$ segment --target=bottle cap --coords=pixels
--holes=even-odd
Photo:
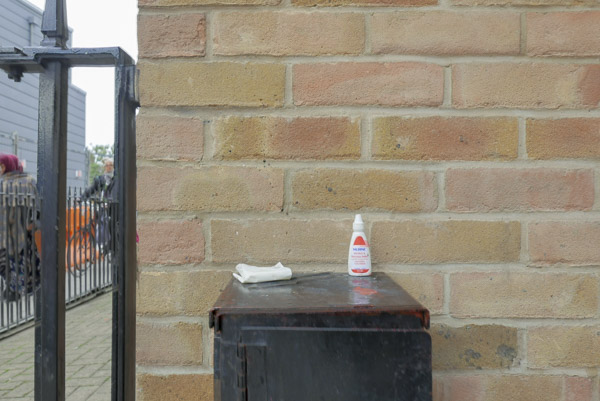
[[[363,217],[359,214],[355,214],[355,219],[353,223],[353,230],[356,231],[360,231],[360,232],[364,231],[364,224],[362,218]]]

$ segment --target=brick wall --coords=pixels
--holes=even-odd
[[[138,296],[138,396],[140,400],[212,400],[212,348],[207,312],[230,277],[235,263],[271,264],[280,261],[298,271],[345,271],[353,213],[362,212],[370,239],[375,271],[386,271],[432,311],[434,400],[600,401],[600,110],[600,1],[594,0],[202,0],[140,0],[139,32],[142,108],[138,120],[140,273]]]

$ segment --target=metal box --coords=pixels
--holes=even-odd
[[[345,274],[325,273],[295,277],[291,280],[256,284],[243,284],[233,280],[220,296],[210,313],[210,326],[214,328],[214,373],[216,401],[389,401],[393,400],[430,401],[432,385],[431,366],[431,338],[426,330],[429,326],[429,312],[386,275],[380,272],[369,277],[352,277]]]

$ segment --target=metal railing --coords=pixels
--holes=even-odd
[[[23,185],[0,186],[0,338],[32,322],[35,317],[35,290],[40,284],[40,271],[44,267],[40,265],[41,235],[39,228],[39,221],[40,200],[37,193],[27,190]],[[82,190],[69,188],[67,198],[65,260],[66,264],[65,297],[66,304],[73,306],[90,297],[104,291],[112,286],[115,259],[116,239],[116,203],[93,197],[85,197]]]

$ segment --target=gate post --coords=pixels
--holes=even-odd
[[[38,170],[38,192],[42,199],[40,216],[42,236],[41,265],[41,288],[37,291],[36,306],[35,401],[65,401],[65,261],[66,173],[67,123],[68,87],[68,66],[57,60],[49,60],[45,66],[44,72],[40,73],[39,91]],[[41,30],[44,35],[42,43],[44,47],[65,49],[68,38],[65,0],[46,0]]]
[[[112,401],[135,401],[135,291],[137,270],[135,233],[136,183],[135,111],[139,104],[137,90],[137,72],[134,60],[120,48],[67,48],[68,30],[66,26],[65,0],[46,0],[42,29],[44,35],[43,46],[27,48],[0,48],[0,67],[10,78],[19,83],[24,73],[40,73],[39,135],[38,150],[38,187],[42,202],[41,214],[42,234],[41,267],[41,288],[36,289],[35,350],[35,401],[65,401],[65,278],[66,156],[67,134],[68,72],[70,67],[83,66],[115,66],[116,95],[115,110],[115,181],[117,190],[118,214],[116,219],[113,288],[113,348]]]
[[[38,149],[38,192],[42,199],[40,216],[42,236],[41,265],[41,286],[37,293],[36,324],[35,334],[36,338],[35,401],[64,401],[65,377],[65,258],[66,178],[67,95],[68,75],[68,68],[58,61],[48,62],[44,73],[40,74],[40,99]]]
[[[136,255],[136,161],[135,112],[138,106],[136,66],[130,60],[122,60],[115,68],[115,172],[120,175],[116,182],[118,208],[116,233],[121,237],[117,242],[117,262],[114,274],[113,285],[116,289],[113,294],[113,320],[112,401],[135,401],[135,342],[136,338],[135,307],[136,302],[135,291],[137,270]]]

